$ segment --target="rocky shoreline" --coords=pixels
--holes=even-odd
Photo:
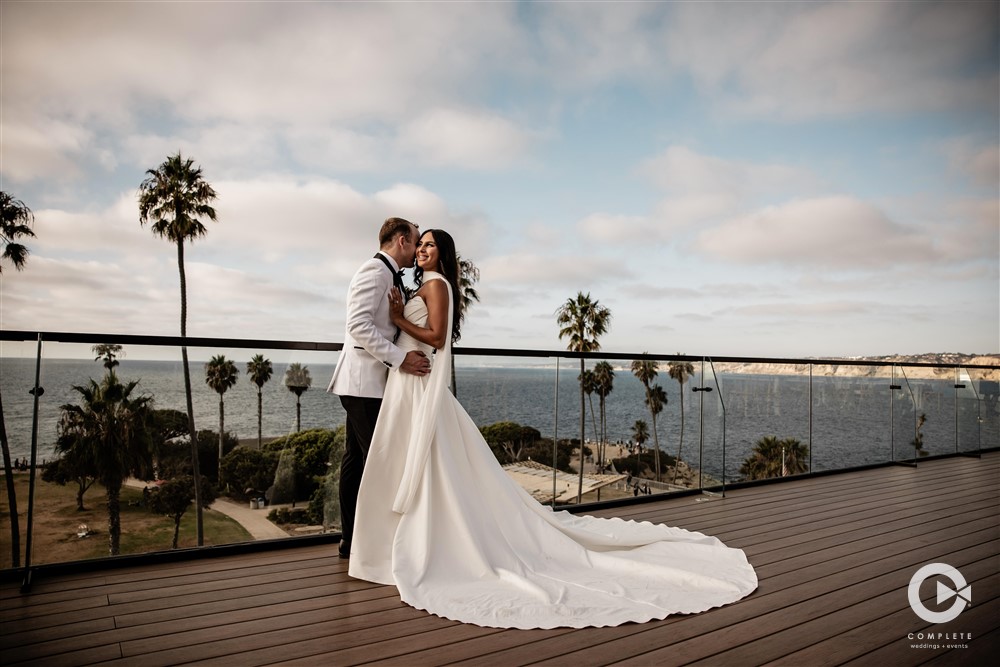
[[[947,380],[956,378],[956,368],[967,366],[1000,366],[1000,355],[927,354],[923,355],[894,355],[878,357],[862,357],[839,360],[835,359],[824,359],[812,364],[788,364],[741,362],[715,363],[715,372],[723,373],[773,375],[808,375],[811,367],[814,376],[842,377],[890,377],[893,364],[908,364],[915,363],[940,364],[940,367],[904,367],[905,375],[911,379],[932,379]],[[974,380],[1000,381],[1000,368],[988,369],[972,369],[970,375]],[[865,362],[865,365],[856,365],[851,362]],[[867,365],[874,362],[880,365]]]

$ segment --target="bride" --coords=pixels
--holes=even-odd
[[[542,506],[505,474],[477,427],[449,389],[452,343],[458,339],[462,316],[458,291],[459,270],[454,242],[444,230],[424,231],[416,251],[418,291],[404,306],[398,290],[389,293],[394,322],[402,330],[397,344],[405,350],[418,349],[434,360],[431,374],[422,377],[391,372],[360,487],[349,567],[350,576],[397,587],[403,602],[443,617],[488,627],[537,628],[607,626],[661,619],[670,614],[699,612],[739,600],[757,588],[757,578],[742,550],[729,548],[715,537],[657,524],[579,516]]]

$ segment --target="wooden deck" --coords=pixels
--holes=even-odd
[[[445,620],[402,605],[394,589],[351,579],[332,546],[316,546],[37,578],[30,595],[19,595],[15,582],[0,586],[0,662],[4,665],[173,665],[177,664],[342,666],[362,664],[427,665],[727,665],[856,665],[988,664],[1000,647],[1000,455],[994,451],[979,459],[958,457],[922,462],[918,468],[890,467],[732,490],[725,499],[676,498],[597,513],[660,522],[713,534],[745,550],[760,579],[759,589],[744,601],[696,615],[602,629],[528,631],[487,629]],[[933,626],[919,619],[907,604],[907,586],[916,569],[934,561],[956,566],[972,586],[972,606],[952,622]],[[921,590],[932,608],[934,591],[930,581]],[[908,639],[908,633],[932,633],[935,639]],[[937,644],[943,648],[912,648],[910,644]],[[968,648],[944,649],[948,644],[964,644]]]

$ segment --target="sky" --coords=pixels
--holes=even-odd
[[[343,2],[3,2],[0,8],[0,173],[2,190],[25,202],[36,214],[28,264],[21,273],[4,264],[0,287],[0,327],[9,330],[178,335],[179,287],[175,247],[139,224],[137,190],[147,171],[177,152],[193,159],[218,194],[207,235],[186,247],[190,336],[342,342],[347,285],[355,269],[375,251],[382,219],[394,215],[451,232],[462,256],[480,268],[479,301],[468,313],[460,344],[470,347],[563,350],[554,313],[580,291],[611,310],[603,351],[720,356],[839,357],[939,352],[1000,353],[1000,4],[993,2]]]

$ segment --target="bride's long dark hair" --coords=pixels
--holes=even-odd
[[[452,344],[460,340],[460,330],[464,315],[462,307],[462,297],[459,284],[459,277],[460,267],[454,241],[450,234],[441,229],[428,229],[421,234],[421,238],[427,234],[431,234],[437,247],[441,272],[452,288],[452,306],[453,310],[452,325]],[[417,265],[414,272],[414,279],[418,289],[422,283],[424,270]]]

